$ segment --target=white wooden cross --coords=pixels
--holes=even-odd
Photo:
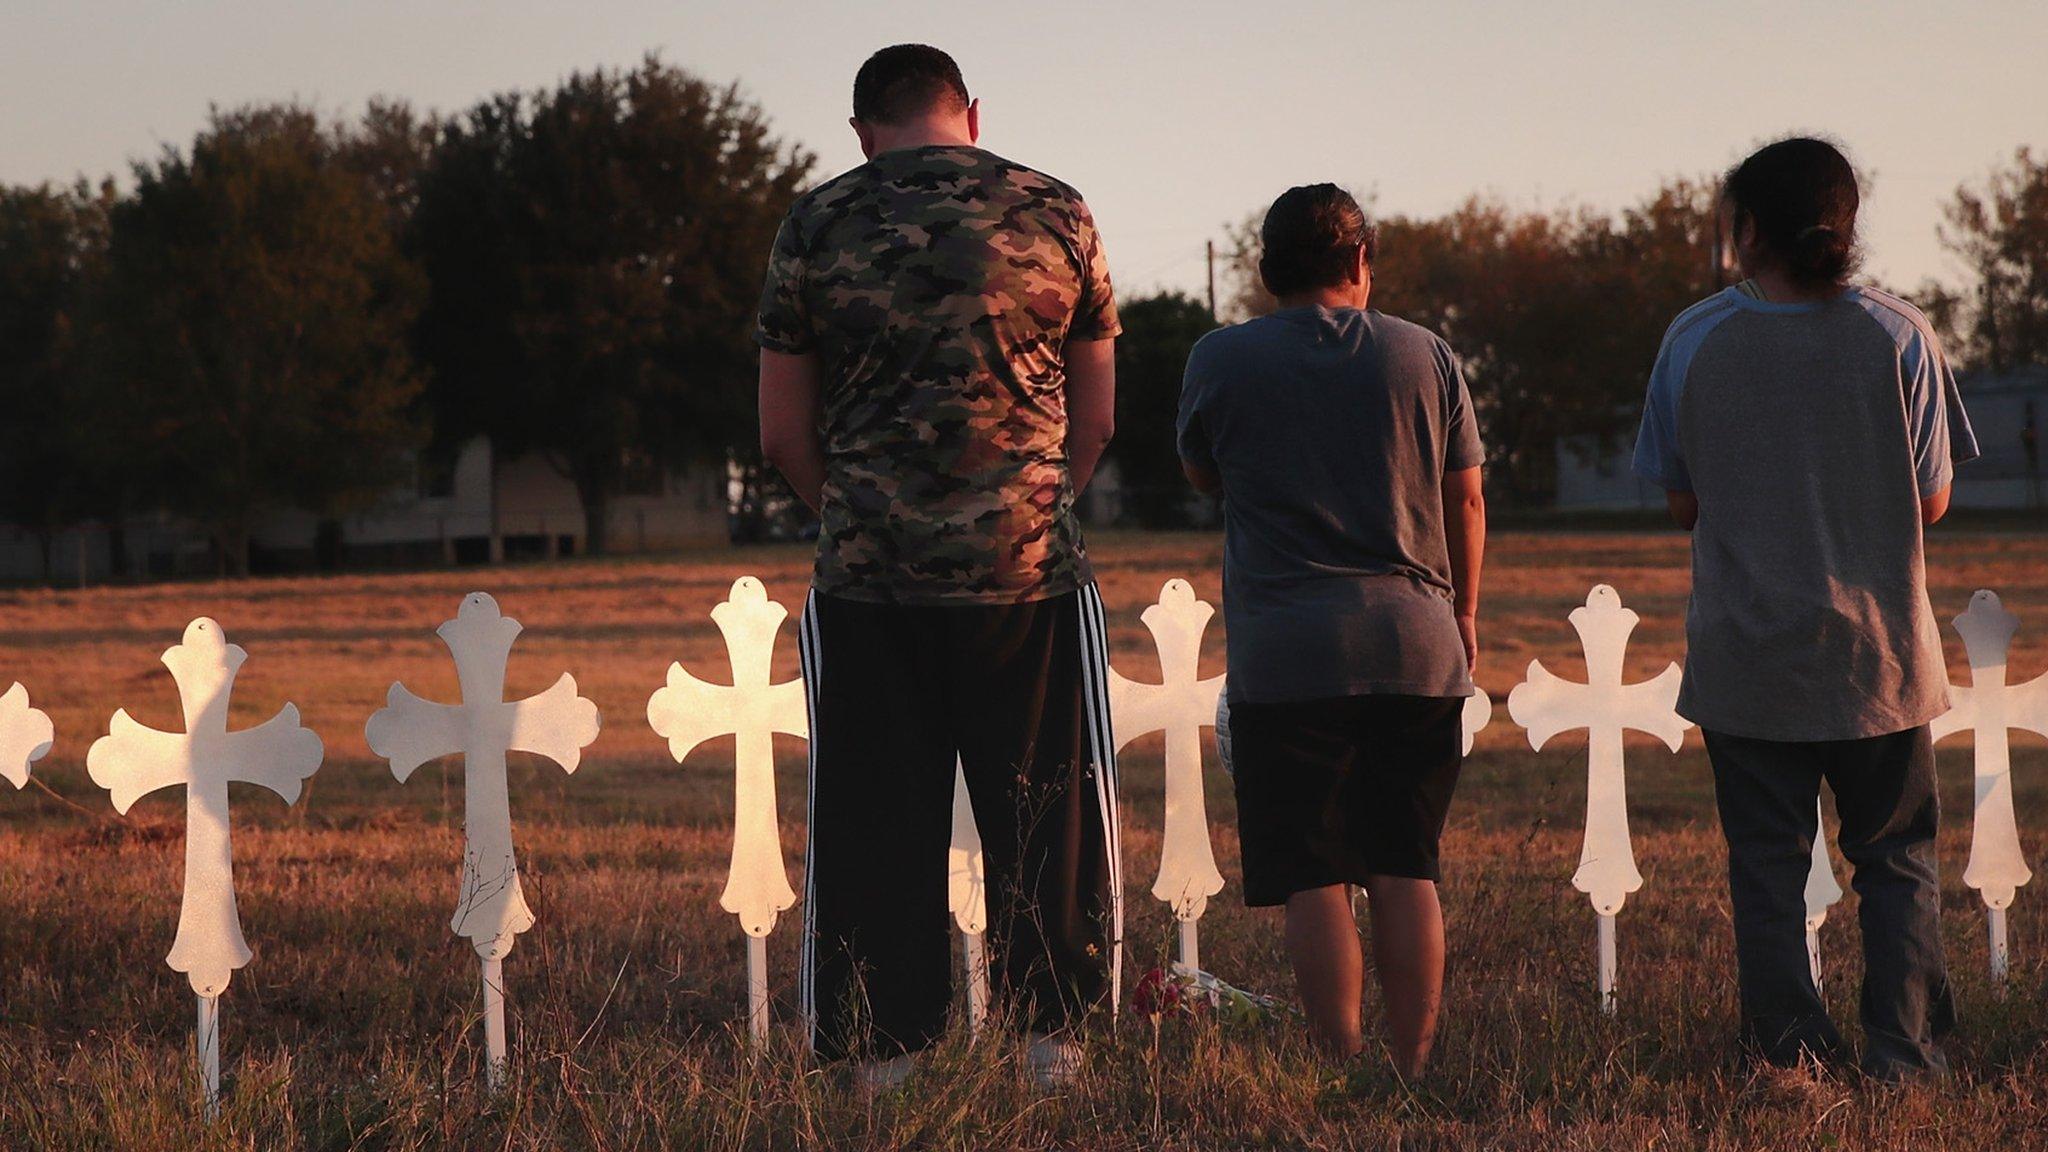
[[[730,686],[700,681],[676,662],[669,667],[666,686],[651,695],[646,714],[654,731],[668,740],[671,755],[679,764],[700,742],[726,735],[735,735],[735,832],[727,882],[720,899],[721,907],[737,916],[748,941],[749,1034],[757,1046],[766,1040],[769,1018],[766,941],[780,914],[796,902],[782,860],[773,760],[774,733],[808,738],[805,686],[800,679],[771,684],[771,663],[777,633],[788,612],[768,598],[760,580],[746,575],[733,583],[728,599],[710,612],[726,643],[733,676]]]
[[[53,728],[48,715],[30,705],[27,690],[16,682],[0,699],[0,777],[9,781],[18,789],[25,787],[33,764],[48,753],[53,743]]]
[[[92,744],[86,760],[91,779],[110,791],[115,810],[124,815],[139,797],[162,788],[184,784],[187,792],[186,862],[179,926],[167,961],[173,970],[186,973],[198,1002],[196,1039],[208,1115],[217,1110],[219,1085],[219,999],[236,969],[246,965],[252,955],[240,926],[233,885],[228,786],[231,782],[254,783],[273,790],[289,804],[297,800],[304,780],[319,770],[324,754],[320,737],[300,724],[296,707],[288,702],[269,722],[234,733],[227,730],[230,697],[237,672],[248,656],[243,648],[228,643],[218,623],[202,617],[187,626],[181,643],[161,655],[178,687],[185,728],[183,733],[160,732],[139,723],[121,709],[112,716],[109,733]]]
[[[374,754],[389,761],[394,776],[403,783],[425,761],[458,754],[464,758],[465,844],[463,871],[451,929],[471,941],[480,958],[485,1001],[487,1076],[493,1089],[502,1086],[507,1066],[502,962],[519,935],[535,921],[523,895],[512,839],[506,756],[514,750],[546,756],[572,774],[579,765],[582,749],[594,741],[601,725],[595,704],[579,695],[574,678],[566,673],[547,691],[521,701],[505,701],[504,687],[509,654],[522,625],[501,613],[493,597],[478,591],[464,598],[455,617],[436,629],[455,661],[463,702],[452,706],[421,699],[398,682],[391,685],[385,706],[370,717],[364,732]]]
[[[1682,673],[1675,663],[1651,680],[1631,685],[1623,683],[1623,656],[1639,615],[1624,607],[1613,587],[1598,584],[1569,618],[1580,638],[1589,677],[1585,684],[1561,680],[1532,659],[1526,680],[1511,691],[1508,703],[1511,717],[1526,730],[1535,750],[1563,731],[1584,728],[1588,733],[1588,797],[1581,860],[1572,883],[1589,896],[1599,919],[1599,987],[1603,1011],[1614,1011],[1615,919],[1628,894],[1639,889],[1643,881],[1634,861],[1627,820],[1623,742],[1624,729],[1634,729],[1660,738],[1676,753],[1690,724],[1674,711]]]
[[[948,854],[949,909],[962,938],[971,1034],[978,1035],[987,1013],[989,994],[988,967],[983,943],[987,924],[985,861],[962,766],[956,764],[951,838]]]
[[[1158,685],[1133,681],[1111,668],[1109,690],[1114,738],[1119,749],[1137,737],[1157,730],[1165,733],[1165,806],[1160,867],[1152,892],[1156,899],[1169,903],[1179,924],[1180,956],[1175,968],[1187,974],[1200,971],[1197,925],[1209,897],[1221,891],[1224,881],[1214,859],[1206,816],[1202,772],[1200,729],[1213,724],[1225,678],[1199,678],[1201,640],[1214,608],[1198,599],[1187,581],[1173,578],[1164,584],[1157,603],[1144,609],[1141,619],[1154,638],[1163,680]]]
[[[1462,737],[1462,753],[1469,756],[1474,746],[1476,735],[1490,724],[1493,713],[1493,704],[1489,695],[1475,684],[1473,694],[1467,698],[1461,713]]]
[[[1811,976],[1817,989],[1823,984],[1819,933],[1833,905],[1841,899],[1843,892],[1835,877],[1828,849],[1824,816],[1817,799],[1817,818],[1808,880],[1804,892],[1806,913],[1805,926]]]
[[[1951,687],[1952,708],[1931,725],[1935,740],[1968,729],[1974,740],[1974,829],[1964,883],[1978,890],[1988,910],[1990,963],[1994,978],[2003,984],[2010,964],[2005,915],[2019,888],[2032,878],[2018,834],[2012,791],[2009,730],[2018,727],[2048,737],[2048,673],[2021,685],[2008,685],[2008,647],[2019,626],[2018,617],[2004,609],[1996,593],[1981,589],[1952,624],[1965,643],[1972,674],[1970,687]]]

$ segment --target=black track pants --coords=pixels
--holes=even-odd
[[[1033,1030],[1057,1031],[1099,1004],[1115,1009],[1121,920],[1115,774],[1106,689],[1107,662],[1100,598],[1092,585],[1077,592],[1020,605],[892,606],[811,594],[801,622],[802,656],[810,707],[811,763],[800,1000],[820,1056],[884,1057],[929,1046],[944,1031],[955,971],[947,875],[956,757],[963,769],[985,854],[992,992],[997,1010],[1011,1010]]]

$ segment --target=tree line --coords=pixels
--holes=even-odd
[[[1717,258],[1717,185],[1705,178],[1672,181],[1616,214],[1575,207],[1551,210],[1519,209],[1479,196],[1440,216],[1382,216],[1371,306],[1431,327],[1459,353],[1489,447],[1489,488],[1507,503],[1541,504],[1553,496],[1559,444],[1592,454],[1612,450],[1634,432],[1649,371],[1665,327],[1679,311],[1729,282]],[[1941,332],[1952,360],[1962,367],[1995,371],[2048,362],[2048,165],[2023,148],[1982,182],[1958,187],[1937,229],[1944,247],[1968,269],[1969,282],[1959,289],[1929,280],[1901,293],[1921,305]],[[1169,292],[1124,303],[1125,334],[1118,347],[1119,408],[1117,458],[1130,517],[1152,525],[1184,522],[1190,507],[1169,428],[1159,418],[1173,409],[1188,348],[1216,323],[1205,305],[1184,294]],[[1257,273],[1260,212],[1227,228],[1220,321],[1232,323],[1273,309]]]
[[[48,540],[88,520],[117,526],[129,513],[169,512],[206,528],[225,572],[247,571],[251,529],[267,508],[302,508],[330,521],[385,496],[420,454],[444,456],[480,433],[506,454],[540,453],[573,483],[587,514],[587,547],[604,551],[605,506],[628,470],[722,459],[729,445],[752,442],[752,321],[765,255],[780,217],[811,176],[812,156],[774,135],[762,110],[739,94],[650,57],[634,68],[576,73],[551,90],[499,93],[455,115],[423,114],[400,102],[375,102],[356,120],[332,120],[297,102],[214,110],[191,143],[132,165],[129,182],[0,189],[0,516]]]
[[[251,529],[270,508],[306,509],[330,525],[386,495],[417,459],[450,461],[458,445],[483,434],[506,456],[539,454],[573,483],[586,513],[588,550],[605,551],[606,505],[631,473],[747,458],[755,439],[751,329],[764,258],[780,216],[814,176],[812,154],[775,134],[765,114],[733,85],[716,85],[651,56],[634,68],[577,73],[549,90],[502,92],[447,116],[379,100],[354,119],[330,119],[297,102],[215,109],[192,141],[132,165],[128,181],[0,188],[0,516],[48,542],[67,527],[163,511],[205,528],[224,572],[247,571]],[[1373,305],[1438,330],[1462,357],[1492,456],[1491,486],[1505,501],[1540,502],[1552,491],[1558,443],[1601,451],[1632,430],[1648,369],[1668,318],[1719,285],[1714,183],[1679,179],[1619,212],[1519,209],[1478,197],[1441,216],[1383,216]],[[1973,273],[1962,289],[1927,283],[1910,293],[1942,327],[1959,362],[1994,369],[2048,361],[2048,166],[2023,149],[1982,183],[1959,188],[1940,225],[1941,240]],[[1218,321],[1190,296],[1167,292],[1124,301],[1117,444],[1126,518],[1145,524],[1183,523],[1187,514],[1170,421],[1188,348]],[[1257,278],[1256,214],[1227,229],[1224,321],[1271,309]]]

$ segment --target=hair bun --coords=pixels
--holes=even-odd
[[[1836,146],[1822,140],[1796,136],[1764,146],[1739,164],[1724,181],[1724,193],[1739,221],[1747,219],[1767,257],[1796,283],[1808,289],[1820,290],[1844,283],[1857,266],[1856,219],[1861,197],[1854,169]]]

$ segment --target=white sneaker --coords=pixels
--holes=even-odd
[[[914,1071],[913,1059],[908,1053],[887,1060],[862,1062],[855,1067],[856,1082],[864,1094],[870,1095],[901,1085]]]
[[[1059,1087],[1070,1083],[1078,1076],[1082,1062],[1082,1050],[1077,1042],[1034,1033],[1029,1046],[1028,1061],[1033,1077],[1041,1087]]]

